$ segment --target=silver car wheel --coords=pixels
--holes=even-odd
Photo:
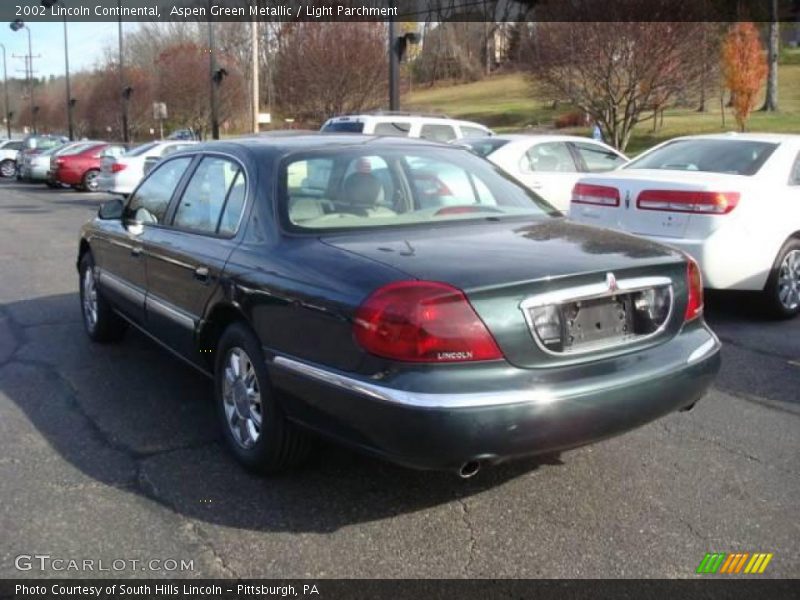
[[[98,305],[97,290],[94,275],[93,268],[89,267],[84,270],[82,287],[83,293],[83,313],[87,329],[92,333],[96,327],[98,316]]]
[[[13,177],[16,173],[16,166],[14,162],[10,160],[4,160],[0,165],[0,175],[5,178],[9,178]]]
[[[89,171],[85,176],[85,186],[88,191],[96,191],[99,185],[98,178],[98,171]]]
[[[226,420],[233,437],[240,446],[246,449],[252,448],[260,439],[262,424],[262,403],[256,374],[252,361],[245,351],[239,347],[233,347],[228,352],[225,358],[222,386],[222,391]]]
[[[800,304],[800,250],[791,250],[784,258],[779,268],[778,281],[778,298],[782,306],[788,310],[796,310]]]

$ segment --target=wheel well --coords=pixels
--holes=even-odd
[[[79,247],[79,252],[77,262],[77,268],[80,269],[80,264],[82,259],[85,254],[91,251],[89,244],[85,239],[81,239]]]
[[[248,321],[244,314],[239,309],[232,305],[228,304],[222,304],[214,307],[208,317],[203,324],[198,335],[198,349],[208,367],[213,371],[215,363],[217,343],[227,327],[233,323],[238,322],[242,322],[249,325]]]

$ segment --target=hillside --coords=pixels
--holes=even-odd
[[[517,74],[495,76],[475,83],[416,89],[402,98],[404,109],[444,113],[452,117],[478,121],[500,132],[520,131],[531,128],[552,129],[555,117],[571,111],[569,105],[561,105],[554,110],[552,104],[536,97],[533,86],[521,75]],[[718,97],[709,101],[708,112],[699,113],[691,109],[675,109],[665,112],[664,125],[653,132],[652,120],[641,124],[635,132],[628,149],[628,153],[635,154],[663,140],[680,135],[731,131],[737,128],[729,108],[725,112],[726,122],[723,128]],[[800,64],[782,64],[779,71],[779,97],[780,113],[753,113],[747,130],[754,131],[800,133]],[[559,130],[565,133],[589,134],[586,127]]]

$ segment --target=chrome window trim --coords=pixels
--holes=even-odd
[[[675,301],[672,281],[669,277],[659,276],[650,276],[617,280],[613,286],[607,281],[572,287],[536,295],[525,299],[519,305],[532,336],[538,348],[548,355],[562,358],[587,355],[612,349],[624,350],[631,345],[652,339],[664,331],[672,319]],[[538,307],[610,297],[621,294],[627,294],[650,289],[655,287],[667,287],[669,294],[669,311],[662,325],[653,332],[626,340],[595,344],[584,349],[562,352],[553,351],[546,347],[538,335],[529,310]]]

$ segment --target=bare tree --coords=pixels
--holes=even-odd
[[[625,3],[629,11],[636,7],[636,0],[625,0],[613,5],[605,5],[605,21],[576,22],[592,12],[592,3],[587,0],[564,3],[566,14],[575,9],[580,11],[568,18],[537,24],[533,39],[536,48],[528,48],[525,67],[538,87],[557,99],[565,99],[587,114],[598,124],[607,140],[617,148],[624,150],[636,125],[654,118],[680,96],[686,96],[696,88],[702,73],[702,61],[697,60],[697,46],[702,34],[702,23],[695,22],[639,21],[614,20],[607,12]]]
[[[281,91],[278,100],[283,113],[304,122],[318,123],[333,115],[364,110],[380,106],[386,98],[387,82],[386,32],[383,24],[363,22],[301,22],[284,24],[277,53],[274,77],[276,88]]]
[[[778,12],[778,0],[770,0],[770,18],[768,38],[768,70],[765,101],[761,110],[766,111],[773,112],[778,110],[778,63],[780,48],[779,13]]]

